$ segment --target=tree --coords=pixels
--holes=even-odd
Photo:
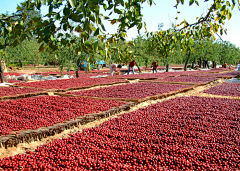
[[[106,1],[100,0],[80,0],[82,1],[74,0],[26,0],[17,7],[17,14],[10,16],[0,15],[0,24],[1,30],[0,35],[6,36],[13,42],[11,46],[15,46],[24,40],[34,36],[41,44],[39,49],[42,53],[45,48],[48,51],[58,50],[58,46],[70,46],[76,42],[76,40],[69,37],[69,34],[77,32],[84,44],[89,39],[90,35],[104,37],[105,31],[103,20],[107,20],[113,24],[117,24],[118,30],[117,34],[112,34],[110,38],[104,39],[107,41],[116,42],[121,39],[124,40],[124,34],[126,30],[135,26],[139,30],[144,27],[144,23],[142,21],[141,4],[148,1],[149,5],[153,5],[153,0],[131,0],[127,1],[121,0],[110,0]],[[196,36],[200,39],[207,37],[214,37],[214,34],[220,32],[221,36],[227,30],[224,28],[225,20],[230,19],[232,15],[231,10],[236,6],[240,7],[240,2],[224,0],[214,0],[206,15],[198,17],[195,23],[189,23],[185,20],[179,23],[180,29],[176,29],[169,34],[165,40],[169,41],[174,38],[173,44],[165,47],[174,47],[177,41],[185,41],[185,42],[194,40],[194,36]],[[30,19],[27,17],[30,10],[33,12],[38,10],[47,5],[49,8],[48,13],[44,16],[34,16]],[[199,2],[195,0],[189,0],[190,7],[193,3],[199,5]],[[177,0],[176,9],[180,4],[184,4],[184,0]],[[174,36],[179,34],[183,35],[175,41]],[[76,45],[75,53],[77,54],[81,51]],[[108,15],[101,13],[102,10],[109,12]],[[5,48],[4,44],[0,44],[0,48]],[[114,12],[116,18],[110,17]],[[77,23],[74,26],[71,22]]]

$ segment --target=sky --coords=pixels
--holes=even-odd
[[[156,5],[152,5],[151,7],[146,3],[143,4],[142,12],[143,16],[143,21],[146,22],[147,27],[147,31],[151,32],[153,31],[157,31],[159,22],[164,24],[163,30],[170,28],[171,23],[177,24],[186,19],[190,23],[196,22],[196,17],[202,16],[200,15],[204,14],[204,16],[207,12],[208,7],[211,5],[212,1],[207,2],[199,1],[199,7],[194,3],[191,7],[186,0],[184,5],[179,5],[178,9],[174,8],[176,0],[155,0]],[[229,41],[233,44],[240,48],[240,12],[236,6],[232,13],[232,17],[230,21],[226,21],[225,26],[227,29],[227,35],[222,35],[221,38],[225,41]],[[24,0],[0,0],[0,14],[8,12],[11,13],[15,11],[18,4]],[[117,29],[117,25],[112,25],[106,22],[104,22],[105,27],[108,33],[115,33]],[[127,41],[138,36],[137,28],[133,28],[127,31],[128,36]],[[145,31],[142,29],[140,34],[144,34]],[[178,21],[175,20],[176,16],[178,16]],[[177,14],[177,11],[180,11],[180,14]],[[217,34],[215,38],[218,38]]]

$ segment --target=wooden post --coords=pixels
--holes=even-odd
[[[0,74],[1,82],[2,83],[4,83],[4,72],[2,62],[2,58],[0,62],[1,63],[0,68],[1,76]]]
[[[192,51],[189,51],[187,59],[184,66],[184,71],[187,71],[187,65],[190,58],[190,52]]]

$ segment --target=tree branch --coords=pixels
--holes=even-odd
[[[1,18],[2,16],[1,14],[0,18],[0,21],[4,20],[8,20],[15,17],[22,16],[22,14],[18,14],[14,15]]]
[[[200,20],[199,21],[189,25],[190,24],[188,24],[182,28],[180,29],[174,31],[179,31],[183,30],[188,27],[193,27],[191,26],[197,25],[201,23],[206,22],[210,15],[214,7],[215,2],[214,2],[209,9],[209,10],[205,17]]]

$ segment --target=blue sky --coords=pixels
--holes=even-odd
[[[176,24],[180,22],[185,19],[190,23],[196,22],[196,17],[198,17],[202,14],[206,14],[207,8],[211,5],[212,1],[208,2],[199,1],[200,7],[195,4],[191,6],[188,5],[188,1],[185,1],[186,5],[179,5],[178,9],[174,8],[176,0],[169,0],[164,2],[163,0],[155,0],[156,5],[154,5],[151,7],[146,3],[144,3],[142,11],[143,15],[143,20],[146,22],[148,31],[157,31],[158,23],[164,23],[164,29],[168,29],[171,22],[175,23],[176,16],[178,16],[178,20],[177,20]],[[229,41],[234,44],[238,47],[240,47],[240,11],[236,8],[232,11],[233,15],[230,21],[227,21],[225,25],[228,31],[228,34],[222,36],[222,40]],[[0,13],[4,13],[7,11],[10,13],[14,12],[18,4],[24,0],[0,0]],[[128,30],[128,40],[137,37],[138,34],[136,28],[131,28],[133,29]],[[104,23],[106,28],[109,33],[113,33],[117,31],[117,26],[108,24],[110,23]],[[177,11],[180,11],[180,14],[177,15]],[[142,29],[142,34],[144,31]]]

